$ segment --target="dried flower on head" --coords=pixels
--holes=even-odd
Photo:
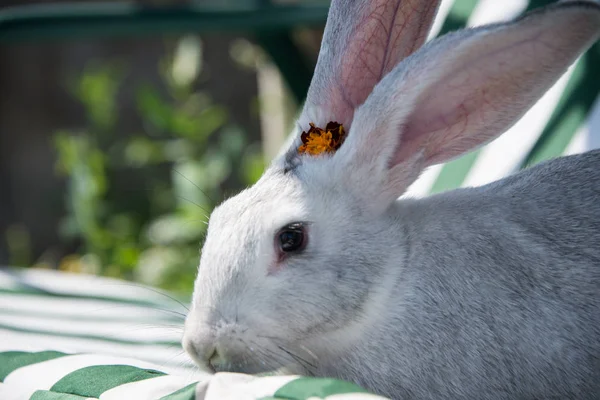
[[[346,137],[346,133],[342,125],[337,122],[329,122],[324,129],[316,127],[313,123],[310,123],[310,129],[306,132],[302,132],[301,139],[303,144],[298,148],[298,152],[302,154],[319,155],[323,153],[332,153],[339,149]]]

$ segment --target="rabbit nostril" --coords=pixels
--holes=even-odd
[[[217,349],[216,348],[208,360],[208,362],[211,368],[216,372],[222,371],[224,366],[226,363],[225,359],[219,353]]]
[[[211,346],[204,347],[193,341],[184,339],[183,342],[183,346],[185,350],[191,358],[200,368],[205,370],[210,373],[214,373],[215,371],[210,361],[214,356],[216,354],[216,350]]]

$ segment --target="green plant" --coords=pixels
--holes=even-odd
[[[160,64],[162,86],[158,87],[146,82],[136,82],[136,108],[146,132],[120,132],[117,102],[124,80],[132,77],[120,63],[110,62],[92,64],[71,83],[71,91],[86,110],[87,128],[78,132],[61,130],[53,136],[58,159],[57,171],[67,179],[68,189],[65,198],[68,212],[63,221],[60,231],[62,239],[80,244],[78,251],[62,260],[60,267],[67,270],[96,273],[139,281],[177,291],[191,291],[196,270],[200,245],[205,232],[208,215],[217,201],[223,197],[225,189],[237,188],[253,183],[260,175],[264,167],[263,158],[256,143],[248,143],[243,129],[230,123],[226,108],[213,102],[209,94],[195,89],[193,83],[199,68],[184,68],[175,53],[183,46],[188,48],[188,62],[199,63],[200,52],[193,50],[202,45],[197,38],[185,38]]]

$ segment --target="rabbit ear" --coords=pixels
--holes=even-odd
[[[337,121],[343,124],[346,129],[350,128],[354,110],[364,102],[376,84],[403,59],[415,51],[424,43],[440,2],[439,0],[332,0],[318,60],[303,111],[298,121],[300,127],[307,130],[311,122],[323,127],[330,121]]]
[[[460,31],[432,42],[402,62],[377,85],[364,104],[356,110],[348,138],[332,159],[336,164],[334,169],[342,172],[359,195],[368,191],[369,202],[379,209],[386,207],[404,192],[426,166],[446,161],[494,139],[517,121],[598,37],[600,33],[600,7],[597,3],[567,0],[528,15],[514,22]]]

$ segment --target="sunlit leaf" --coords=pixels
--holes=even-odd
[[[89,118],[93,124],[102,129],[107,130],[113,127],[117,120],[118,112],[117,105],[117,99],[118,91],[124,77],[124,69],[120,66],[116,64],[92,64],[87,66],[84,72],[79,79],[75,82],[73,90],[76,96],[84,105]]]
[[[173,107],[164,101],[156,89],[148,85],[143,85],[136,91],[136,103],[141,116],[147,123],[155,128],[160,132],[163,132],[169,129],[173,116]]]
[[[164,160],[163,149],[159,143],[148,138],[139,136],[129,139],[125,147],[124,152],[125,163],[133,167],[141,167],[158,163]]]

